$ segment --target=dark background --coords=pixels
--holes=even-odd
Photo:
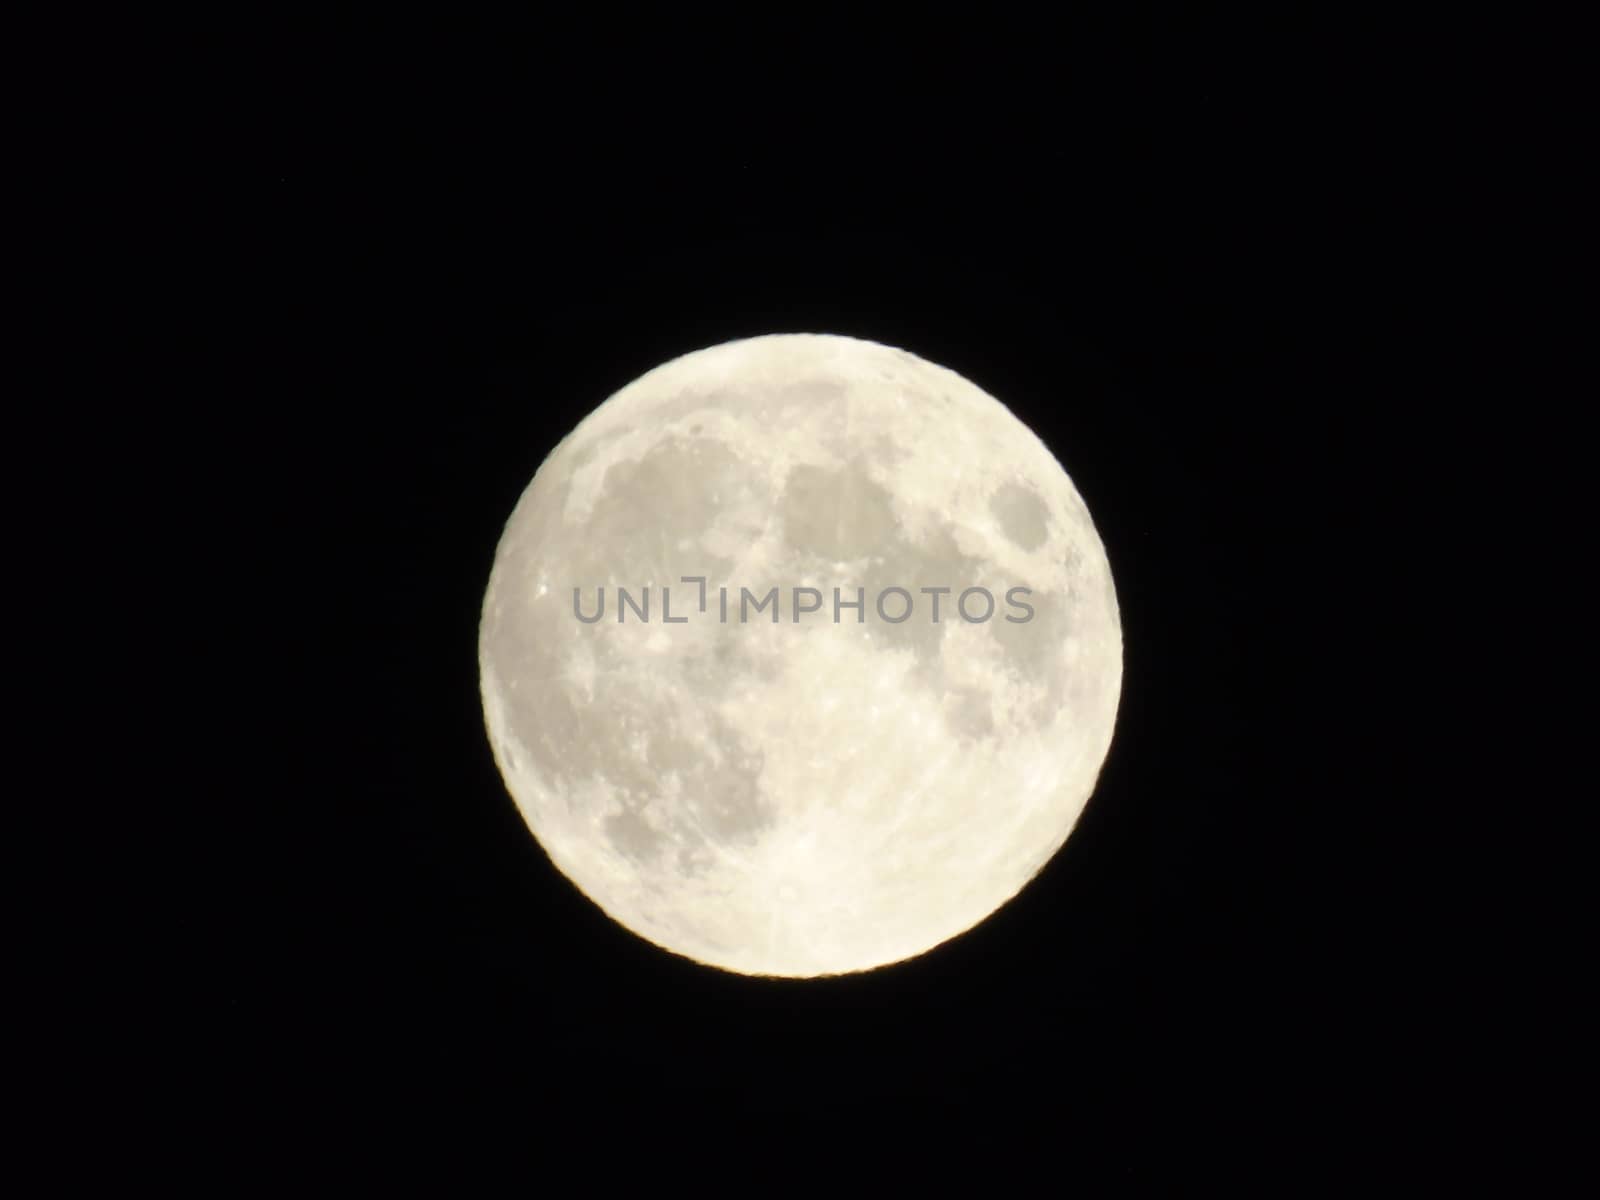
[[[1434,336],[1437,251],[1459,218],[1433,201],[1442,157],[1471,135],[1447,100],[1416,82],[1448,46],[1376,37],[1354,58],[1330,49],[1329,32],[1191,16],[1076,28],[945,29],[929,44],[862,28],[812,39],[781,31],[681,50],[658,29],[493,31],[324,20],[236,78],[237,56],[209,53],[182,115],[196,150],[157,227],[188,247],[175,269],[200,387],[147,442],[186,444],[167,483],[191,588],[183,634],[202,665],[187,696],[204,815],[172,832],[171,933],[182,960],[150,1074],[181,1127],[212,1144],[292,1161],[371,1130],[419,1148],[455,1129],[541,1154],[578,1140],[617,1156],[856,1144],[930,1162],[991,1157],[1051,1170],[1094,1160],[1134,1178],[1284,1158],[1291,1178],[1456,1138],[1465,1104],[1419,913],[1431,889],[1409,847],[1423,770],[1405,684],[1392,668],[1424,653],[1405,587],[1426,569],[1430,473],[1416,446],[1441,417],[1415,355]],[[1047,442],[1083,493],[1109,551],[1124,622],[1127,667],[1116,739],[1094,798],[1066,848],[1021,895],[980,927],[916,960],[864,976],[817,982],[759,981],[716,972],[658,950],[612,923],[551,867],[502,788],[481,723],[475,654],[479,606],[502,523],[543,458],[589,410],[653,365],[729,338],[784,331],[841,333],[897,345],[957,371],[1003,401]]]

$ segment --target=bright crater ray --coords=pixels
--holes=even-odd
[[[481,688],[489,736],[504,779],[527,823],[558,869],[618,923],[667,950],[737,973],[801,977],[862,971],[915,956],[974,926],[1017,893],[1065,842],[1090,795],[1111,741],[1122,676],[1121,624],[1105,551],[1079,493],[1045,446],[1001,404],[958,375],[901,350],[834,335],[778,335],[733,342],[686,355],[649,372],[598,407],[544,462],[508,520],[491,573],[480,629]],[[775,587],[778,619],[750,607]]]

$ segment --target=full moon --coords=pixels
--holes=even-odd
[[[481,692],[489,741],[510,795],[554,866],[617,923],[659,947],[715,968],[750,975],[802,978],[866,971],[920,955],[979,924],[1018,893],[1065,843],[1090,797],[1111,743],[1122,682],[1122,630],[1106,552],[1082,497],[1048,448],[1001,403],[955,373],[900,349],[836,335],[769,335],[701,349],[651,370],[595,409],[542,463],[505,525],[487,586],[479,636]]]

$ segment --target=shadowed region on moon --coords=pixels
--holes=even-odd
[[[534,834],[560,870],[619,923],[665,948],[724,970],[805,977],[864,970],[919,954],[973,926],[1017,892],[1062,844],[1087,800],[1110,742],[1121,683],[1121,632],[1106,557],[1083,503],[1050,452],[1000,404],[951,372],[875,343],[816,335],[784,335],[716,346],[657,368],[596,409],[545,461],[506,525],[485,599],[479,651],[486,722],[507,785]],[[593,624],[578,619],[576,594],[609,601]],[[778,602],[741,621],[741,604],[775,590]],[[833,606],[862,590],[865,618]],[[800,613],[796,589],[814,589],[819,607]],[[619,589],[648,604],[647,618],[621,604]],[[1006,603],[1011,587],[1026,588],[1027,610]],[[934,621],[926,588],[945,589]]]

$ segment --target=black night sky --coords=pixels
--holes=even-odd
[[[691,1174],[735,1151],[783,1164],[799,1145],[888,1150],[909,1163],[996,1159],[1067,1186],[1093,1161],[1135,1181],[1284,1154],[1290,1182],[1353,1153],[1416,1145],[1450,1127],[1453,1060],[1423,1019],[1428,968],[1401,879],[1418,765],[1402,737],[1404,698],[1372,676],[1373,657],[1409,653],[1412,642],[1383,616],[1413,561],[1411,443],[1433,417],[1400,353],[1417,339],[1429,140],[1415,111],[1395,106],[1406,54],[1330,64],[1317,33],[1188,19],[1106,28],[1017,27],[919,48],[880,32],[677,59],[640,28],[605,36],[328,22],[244,86],[220,57],[208,69],[226,102],[189,115],[202,134],[173,223],[200,249],[185,266],[191,335],[212,372],[187,422],[211,447],[186,461],[186,557],[198,597],[185,612],[211,672],[191,696],[208,815],[174,837],[184,874],[180,985],[164,1008],[163,1095],[200,1141],[291,1162],[372,1136],[416,1147],[456,1127],[536,1161],[576,1144],[624,1159],[644,1145]],[[482,726],[475,655],[479,607],[503,520],[545,455],[594,405],[675,355],[740,336],[784,331],[842,333],[896,345],[954,369],[1002,400],[1047,442],[1084,495],[1107,545],[1122,611],[1127,668],[1116,738],[1095,796],[1067,847],[1018,898],[977,929],[918,960],[864,976],[808,984],[741,979],[674,958],[613,924],[550,866],[502,787]]]

